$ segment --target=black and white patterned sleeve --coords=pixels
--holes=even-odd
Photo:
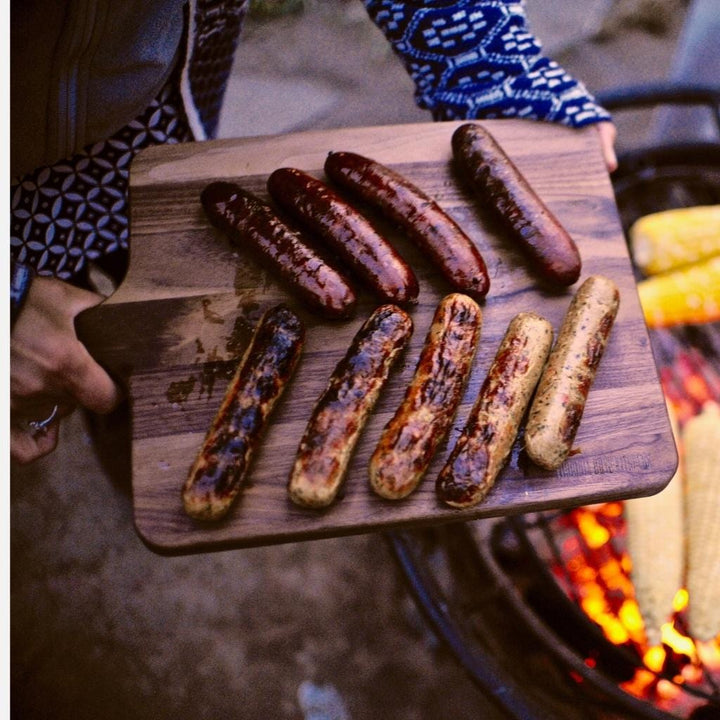
[[[574,127],[611,119],[609,113],[598,104],[582,83],[576,80],[554,61],[544,56],[539,41],[529,32],[524,3],[520,0],[436,0],[428,2],[394,2],[390,0],[364,0],[364,4],[372,20],[384,33],[415,83],[417,105],[430,111],[435,120],[483,118],[523,118],[551,121]]]

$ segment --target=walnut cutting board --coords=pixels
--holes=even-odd
[[[509,321],[518,312],[531,309],[545,316],[558,328],[575,287],[555,294],[542,287],[491,219],[485,216],[453,173],[449,138],[458,123],[436,123],[332,130],[151,148],[138,155],[131,170],[131,259],[127,277],[112,297],[78,318],[78,331],[94,356],[127,384],[131,404],[133,485],[136,528],[143,540],[158,552],[183,553],[298,540],[592,503],[658,492],[670,480],[677,458],[609,179],[602,162],[596,132],[525,121],[505,120],[485,122],[579,245],[583,259],[582,279],[595,272],[612,277],[621,289],[621,308],[576,440],[576,452],[557,473],[541,471],[526,461],[519,438],[511,459],[484,503],[470,510],[453,510],[435,501],[434,480],[462,426]],[[394,503],[375,497],[369,488],[365,466],[381,431],[402,398],[438,302],[451,289],[398,232],[377,220],[418,274],[421,286],[419,301],[411,310],[415,328],[411,345],[398,363],[355,452],[343,491],[333,506],[323,511],[296,508],[286,497],[286,480],[311,408],[356,331],[377,303],[364,292],[356,318],[349,321],[323,321],[304,311],[271,277],[209,225],[199,203],[200,190],[213,179],[232,179],[265,196],[265,179],[275,167],[294,166],[321,177],[323,160],[330,150],[348,150],[364,154],[396,168],[440,201],[477,243],[486,260],[492,285],[483,307],[483,329],[472,375],[447,443],[439,451],[422,486],[407,499]],[[246,486],[228,518],[216,525],[199,524],[184,515],[180,493],[185,477],[224,394],[226,384],[263,310],[283,300],[298,310],[307,326],[306,346],[296,375],[275,411]]]

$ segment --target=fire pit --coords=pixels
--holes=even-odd
[[[691,636],[686,622],[688,595],[682,586],[676,591],[672,616],[662,627],[661,644],[648,646],[631,576],[632,560],[628,551],[622,501],[595,506],[441,527],[432,530],[390,533],[387,537],[418,603],[441,638],[504,715],[516,718],[576,718],[604,720],[631,718],[706,720],[720,717],[720,645],[717,639],[701,643]],[[645,147],[623,155],[613,181],[622,222],[626,232],[640,216],[666,209],[720,203],[720,144]],[[681,425],[698,412],[706,400],[720,401],[720,322],[651,330],[650,337],[664,392]],[[620,92],[603,100],[610,109],[670,102],[710,104],[720,125],[720,92],[662,89],[638,93]]]
[[[388,539],[408,579],[413,594],[434,628],[472,677],[509,717],[525,720],[536,718],[603,720],[630,718],[707,720],[720,717],[720,646],[717,641],[698,644],[687,631],[684,616],[687,595],[681,587],[677,593],[674,618],[663,629],[663,646],[647,647],[630,575],[631,561],[626,549],[622,503],[617,502],[558,513],[546,513],[443,527],[424,532],[389,534]]]
[[[599,630],[586,642],[579,642],[571,637],[565,640],[578,652],[589,671],[581,676],[590,681],[596,671],[614,679],[620,690],[676,717],[720,717],[720,647],[717,642],[699,643],[693,639],[687,629],[684,614],[687,604],[687,592],[680,587],[676,596],[674,618],[663,627],[663,646],[648,647],[645,641],[642,622],[629,573],[632,561],[625,547],[625,529],[621,503],[610,503],[596,508],[581,508],[562,515],[527,517],[509,522],[529,562],[536,563],[537,572],[552,574],[553,590],[529,600],[534,606],[539,617],[562,637],[564,633],[563,617],[557,612],[549,611],[547,602],[558,587],[570,604],[557,597],[551,598],[554,609],[575,612],[578,607]]]

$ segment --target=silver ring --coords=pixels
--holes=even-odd
[[[48,428],[56,418],[59,408],[57,404],[56,404],[46,419],[29,421],[28,426],[33,434],[45,434]]]

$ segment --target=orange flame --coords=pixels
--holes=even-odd
[[[609,641],[617,645],[629,645],[635,648],[644,665],[638,669],[631,680],[622,684],[623,689],[636,696],[646,698],[654,696],[659,703],[670,705],[679,701],[683,684],[703,682],[703,668],[707,671],[720,670],[720,645],[717,641],[699,644],[683,633],[681,620],[688,604],[688,594],[685,588],[678,588],[673,605],[674,619],[662,626],[662,645],[651,647],[647,645],[642,618],[630,576],[631,560],[627,553],[614,547],[613,538],[624,533],[622,502],[604,504],[579,508],[568,514],[568,520],[579,532],[583,542],[570,540],[565,548],[569,556],[565,566],[579,603],[587,615],[598,624]],[[677,667],[677,673],[670,679],[663,679],[667,667]]]
[[[720,400],[720,373],[700,354],[694,349],[678,353],[672,364],[660,368],[659,373],[662,389],[668,401],[672,404],[681,425],[698,412],[708,400]]]

